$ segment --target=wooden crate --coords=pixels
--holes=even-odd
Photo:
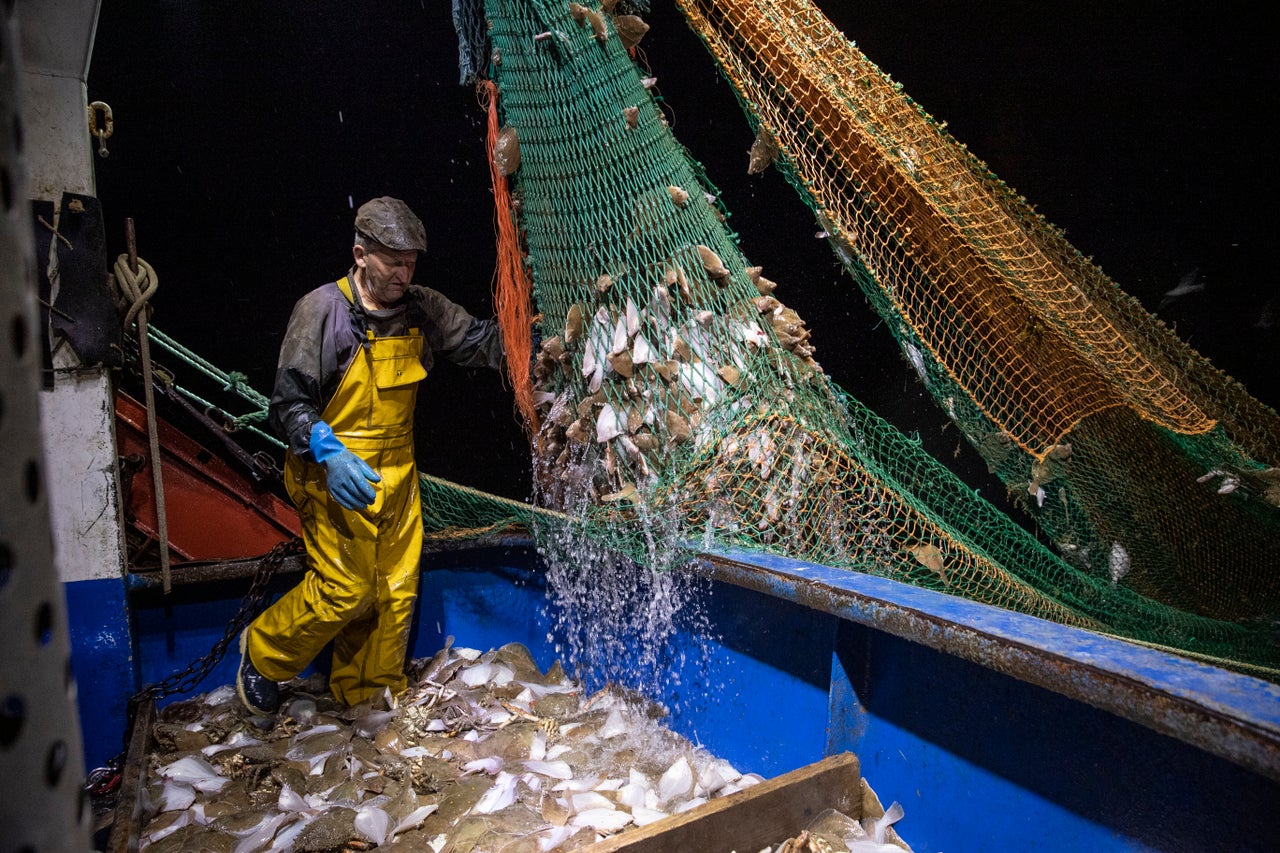
[[[152,728],[156,713],[155,701],[148,700],[139,705],[134,722],[119,789],[115,816],[107,845],[107,853],[134,853],[139,850],[142,825],[142,791],[146,784],[149,757],[153,747]]]
[[[883,811],[876,796],[861,778],[858,759],[852,753],[843,753],[817,762],[690,810],[620,834],[583,848],[583,853],[667,853],[671,851],[699,851],[703,853],[753,853],[797,835],[816,817],[827,809],[834,809],[854,819],[882,816]]]

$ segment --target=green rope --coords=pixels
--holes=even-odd
[[[264,410],[269,406],[269,399],[246,384],[247,375],[240,372],[225,372],[193,352],[159,330],[153,327],[148,330],[153,339],[163,348],[210,378],[222,384],[225,390],[231,390],[246,401]]]
[[[260,429],[256,425],[266,423],[270,399],[248,385],[248,375],[239,371],[224,371],[154,327],[149,327],[149,336],[163,349],[222,386],[222,390],[231,392],[257,408],[253,411],[233,417],[223,409],[188,389],[173,383],[171,387],[188,399],[207,409],[211,409],[227,414],[234,429],[244,428],[280,448],[285,448],[286,444],[273,434]]]

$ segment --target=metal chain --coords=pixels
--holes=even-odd
[[[259,611],[265,598],[269,582],[286,557],[295,556],[303,552],[302,539],[297,537],[279,543],[259,561],[249,589],[243,598],[239,610],[228,624],[223,635],[205,656],[192,662],[184,670],[155,683],[145,686],[130,698],[127,711],[126,740],[135,720],[138,707],[146,700],[155,701],[174,694],[193,690],[221,662],[231,644]]]
[[[121,782],[121,772],[127,757],[128,746],[140,706],[147,700],[155,701],[174,694],[193,690],[225,656],[228,647],[259,611],[265,598],[269,582],[286,557],[303,553],[302,538],[296,537],[278,543],[259,561],[249,588],[242,600],[239,610],[228,624],[223,635],[206,655],[188,665],[185,670],[142,688],[128,700],[126,714],[126,723],[123,734],[124,750],[102,766],[89,773],[83,786],[84,791],[91,796],[101,798],[112,794]]]

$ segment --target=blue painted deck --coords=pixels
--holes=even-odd
[[[711,636],[676,639],[689,647],[653,699],[672,707],[670,726],[745,770],[774,776],[846,749],[860,756],[864,775],[885,804],[900,800],[907,816],[897,827],[917,853],[1020,850],[1280,850],[1280,687],[1135,645],[879,578],[758,554],[727,553],[703,558],[714,581],[703,607]],[[243,580],[176,588],[168,598],[148,589],[130,591],[135,642],[132,661],[94,629],[99,609],[123,606],[119,590],[67,590],[88,767],[120,750],[124,698],[110,695],[127,674],[141,683],[159,680],[206,653],[233,615],[249,580]],[[538,558],[516,541],[505,545],[425,554],[419,617],[411,643],[413,656],[432,655],[451,634],[458,645],[484,649],[521,641],[544,669],[557,659],[558,642]],[[230,655],[196,691],[203,692],[232,681],[235,662]]]

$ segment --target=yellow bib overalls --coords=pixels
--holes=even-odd
[[[413,329],[407,336],[373,337],[357,352],[321,416],[349,451],[364,459],[381,477],[374,502],[367,508],[349,512],[328,494],[325,466],[286,454],[285,485],[299,512],[310,570],[299,583],[252,622],[248,629],[248,651],[253,665],[267,678],[282,682],[299,674],[332,639],[333,649],[330,685],[335,698],[351,707],[390,687],[393,694],[405,689],[404,660],[418,586],[422,541],[422,517],[412,435],[417,385],[427,374],[421,363],[423,337]],[[345,277],[337,283],[349,300],[354,301],[350,282]]]

